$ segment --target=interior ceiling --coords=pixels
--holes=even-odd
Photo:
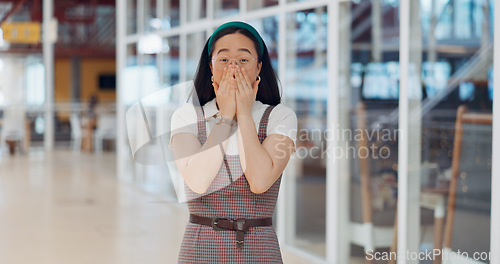
[[[115,19],[115,0],[54,0],[54,16],[58,22],[58,38],[55,44],[55,57],[73,57],[77,56],[94,57],[115,57],[115,30],[116,26]],[[42,22],[43,0],[0,0],[0,21],[10,22],[15,21],[31,21]],[[41,44],[12,44],[8,48],[0,51],[4,53],[15,53],[32,54],[41,53]]]

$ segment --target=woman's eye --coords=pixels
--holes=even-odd
[[[239,62],[243,63],[247,63],[249,60],[245,58],[243,58],[239,60],[241,61]]]

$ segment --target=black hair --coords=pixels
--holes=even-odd
[[[257,51],[257,54],[263,54],[258,59],[258,63],[262,62],[262,66],[260,72],[261,80],[259,84],[259,88],[255,99],[265,104],[276,105],[281,102],[281,98],[278,81],[278,77],[272,66],[269,54],[265,43],[263,43],[263,52],[260,51],[259,44],[256,38],[248,31],[244,29],[236,27],[230,27],[222,31],[214,37],[213,44],[222,37],[229,34],[239,33],[244,35],[252,40]],[[201,55],[194,81],[194,87],[195,93],[191,93],[191,96],[196,96],[199,98],[193,98],[193,104],[202,106],[216,97],[211,81],[212,73],[210,68],[211,56],[209,56],[208,45],[208,39],[201,54]],[[213,51],[213,46],[210,52],[210,55]]]

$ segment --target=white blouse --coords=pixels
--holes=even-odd
[[[278,134],[287,136],[293,140],[295,147],[296,145],[297,127],[297,117],[293,110],[283,104],[279,104],[270,112],[267,129],[267,135]],[[174,113],[171,119],[171,128],[170,143],[174,135],[178,133],[193,133],[196,137],[198,133],[197,124],[197,116],[193,104],[189,103],[185,103],[178,109]],[[204,114],[207,121],[206,126],[207,138],[215,124],[215,119],[219,114],[216,104],[216,97],[203,106]],[[255,100],[251,110],[257,132],[258,130],[262,116],[265,110],[269,105]],[[226,155],[238,155],[238,148],[237,133],[232,133],[229,139],[226,151]]]

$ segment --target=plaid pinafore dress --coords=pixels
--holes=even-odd
[[[179,254],[178,263],[232,263],[274,263],[283,263],[277,237],[274,228],[270,226],[251,227],[244,236],[244,247],[238,250],[235,241],[235,232],[231,230],[216,231],[211,227],[188,222]],[[276,182],[265,193],[257,194],[251,192],[249,184],[244,175],[240,164],[239,155],[225,155],[223,162],[214,182],[220,177],[229,178],[231,182],[227,186],[208,194],[187,202],[190,213],[200,216],[209,217],[246,218],[260,218],[273,216],[281,180],[281,175]],[[206,128],[206,121],[201,107],[196,107],[198,126],[198,140],[203,145],[207,139]],[[270,112],[275,106],[268,106],[261,119],[258,130],[258,138],[262,144],[267,135],[267,126]],[[191,192],[186,185],[186,193]]]

